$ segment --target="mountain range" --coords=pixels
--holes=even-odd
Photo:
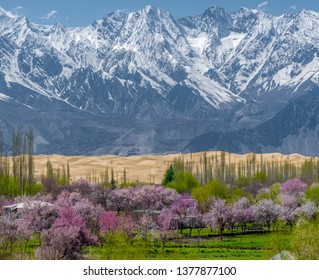
[[[15,16],[0,8],[0,127],[4,133],[4,140],[9,147],[12,129],[18,126],[34,128],[36,153],[75,155],[166,153],[221,149],[239,153],[277,151],[287,153],[297,152],[306,154],[319,155],[318,134],[318,113],[317,107],[319,76],[319,13],[308,10],[277,16],[269,15],[261,11],[242,8],[237,13],[229,13],[218,7],[209,8],[200,15],[177,19],[164,10],[148,6],[144,9],[128,13],[114,12],[86,27],[65,27],[60,24],[50,25],[35,24],[25,17]]]

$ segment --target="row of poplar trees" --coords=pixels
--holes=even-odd
[[[246,160],[236,163],[232,156],[232,154],[222,151],[209,156],[204,152],[200,160],[196,161],[192,159],[185,161],[183,157],[177,157],[170,164],[175,172],[184,171],[194,174],[200,183],[203,184],[216,179],[227,184],[234,184],[239,179],[244,177],[251,178],[265,174],[266,178],[269,183],[279,182],[283,182],[289,179],[295,178],[299,178],[308,183],[311,183],[319,179],[319,158],[309,157],[297,164],[292,162],[288,159],[284,160],[279,159],[265,160],[262,154],[257,155],[253,153],[246,156]]]
[[[24,195],[29,193],[34,182],[34,135],[31,128],[24,132],[21,127],[16,129],[13,129],[11,151],[5,148],[2,131],[0,129],[0,193],[8,195]]]

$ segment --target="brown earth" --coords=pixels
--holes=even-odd
[[[63,165],[66,166],[69,162],[71,177],[73,181],[78,179],[81,177],[92,181],[95,177],[97,182],[100,181],[101,175],[108,167],[109,175],[113,167],[115,180],[122,183],[123,179],[124,168],[126,171],[126,175],[127,181],[134,181],[158,183],[159,184],[162,180],[165,171],[168,165],[176,158],[183,158],[185,162],[188,161],[193,161],[195,164],[200,162],[200,160],[204,155],[203,151],[202,153],[184,154],[154,155],[148,155],[130,156],[126,157],[109,155],[101,156],[74,156],[52,155],[41,155],[35,156],[35,175],[38,176],[45,172],[48,158],[54,167],[62,169]],[[302,163],[307,157],[298,154],[284,155],[278,153],[262,154],[263,161],[283,161],[288,160],[292,163],[297,164]],[[243,162],[252,157],[252,154],[240,155],[226,153],[226,162],[238,163]],[[217,154],[220,158],[220,152],[206,152],[207,158],[211,158],[212,156]],[[256,154],[256,161],[260,161],[260,155]]]

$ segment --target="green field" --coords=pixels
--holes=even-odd
[[[289,249],[292,237],[292,232],[260,233],[255,233],[240,235],[226,235],[222,242],[217,235],[209,236],[196,237],[196,230],[193,237],[185,236],[177,238],[173,241],[166,242],[164,248],[161,240],[154,241],[137,238],[129,241],[124,235],[120,234],[109,236],[101,246],[89,247],[86,248],[86,256],[90,259],[111,259],[130,260],[134,259],[151,260],[169,260],[171,259],[178,260],[262,260],[269,259],[280,251]]]

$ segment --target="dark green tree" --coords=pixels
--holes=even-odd
[[[114,171],[112,167],[111,172],[111,185],[112,189],[115,189],[116,187],[116,183],[114,177]]]
[[[164,177],[162,181],[162,185],[167,186],[167,184],[173,181],[175,176],[175,175],[172,165],[170,165],[166,170],[164,176]]]

